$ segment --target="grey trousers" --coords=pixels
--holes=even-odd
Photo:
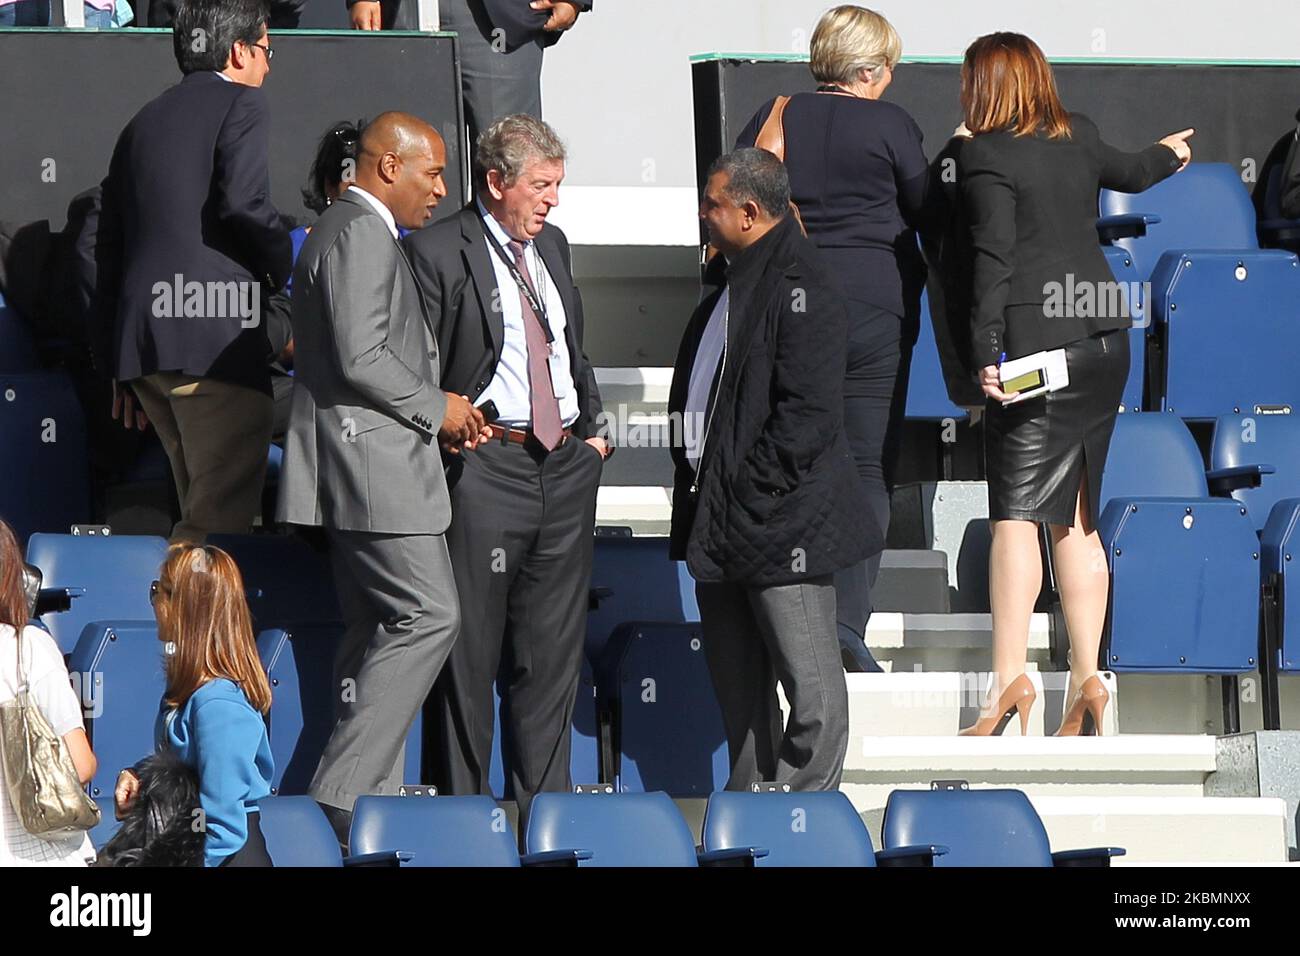
[[[848,740],[848,700],[837,635],[835,592],[830,575],[793,585],[758,587],[721,583],[697,583],[696,590],[703,629],[704,650],[723,717],[732,767],[727,790],[747,790],[753,782],[781,782],[798,791],[831,790],[839,787]],[[777,696],[778,680],[782,686],[791,712],[784,733]]]
[[[394,794],[405,740],[458,635],[460,624],[459,604],[445,538],[441,535],[385,535],[362,532],[330,530],[332,565],[346,629],[336,655],[336,692],[340,694],[339,716],[308,791],[318,802],[350,811],[359,794]]]
[[[469,151],[472,156],[477,136],[495,120],[508,115],[524,113],[541,118],[541,71],[544,50],[536,43],[528,43],[508,53],[493,47],[493,27],[484,10],[482,0],[439,0],[441,29],[459,33],[461,80],[466,122],[469,128]]]

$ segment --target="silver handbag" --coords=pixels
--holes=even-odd
[[[13,700],[0,705],[0,750],[3,756],[5,783],[12,806],[23,826],[31,835],[48,836],[90,829],[100,822],[100,810],[81,785],[70,754],[41,711],[29,698],[27,685],[22,671],[21,628],[15,628],[18,648],[18,689]]]

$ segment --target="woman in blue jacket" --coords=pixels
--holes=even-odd
[[[205,840],[205,866],[272,866],[258,822],[258,802],[270,794],[273,765],[264,716],[271,704],[270,687],[258,656],[242,580],[233,558],[217,547],[173,544],[151,591],[160,641],[164,642],[166,686],[155,732],[156,747],[171,750],[197,774]],[[139,777],[130,769],[121,772],[115,793],[119,818],[129,811],[139,788]]]

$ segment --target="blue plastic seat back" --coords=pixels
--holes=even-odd
[[[1145,237],[1118,240],[1115,244],[1132,254],[1139,275],[1149,278],[1162,253],[1174,249],[1257,249],[1256,216],[1238,168],[1225,163],[1192,163],[1181,172],[1140,193],[1128,194],[1102,189],[1099,198],[1100,216],[1124,214],[1154,214],[1160,216],[1160,222],[1149,225]]]
[[[210,535],[206,542],[228,552],[239,567],[254,620],[258,629],[297,624],[337,623],[342,621],[328,555],[317,551],[297,534],[262,534],[258,535]]]
[[[68,665],[74,688],[80,688],[85,724],[98,765],[89,785],[90,796],[112,798],[118,773],[155,751],[154,729],[165,687],[163,668],[163,647],[157,636],[157,625],[151,620],[89,623],[74,648]]]
[[[726,786],[729,775],[729,758],[722,718],[703,649],[703,633],[700,624],[670,624],[630,622],[619,628],[611,639],[597,674],[599,693],[613,714],[615,781],[620,792],[663,791],[675,797],[703,797]]]
[[[1300,405],[1300,377],[1295,374],[1294,356],[1300,352],[1300,260],[1292,253],[1276,249],[1241,252],[1191,250],[1164,256],[1151,277],[1156,333],[1164,341],[1164,380],[1153,389],[1153,405],[1187,419],[1213,419],[1223,414],[1248,413],[1257,405]]]
[[[39,363],[33,337],[25,322],[15,309],[7,305],[0,297],[0,373],[39,371]]]
[[[1038,814],[1023,791],[1011,789],[980,789],[976,790],[894,790],[888,798],[882,828],[882,840],[886,848],[923,844],[940,844],[948,847],[948,853],[934,858],[935,867],[1049,867],[1053,865],[1048,837]]]
[[[590,588],[608,590],[609,594],[600,600],[599,607],[588,612],[585,649],[588,659],[596,663],[600,661],[604,646],[617,626],[625,622],[639,620],[682,622],[700,620],[693,580],[682,563],[668,559],[668,538],[648,536],[619,537],[596,536]]]
[[[762,867],[874,867],[876,862],[869,832],[848,798],[840,791],[792,793],[764,793],[721,791],[710,795],[703,827],[702,846],[707,851],[746,847],[764,848],[769,854],[756,860],[754,865]]]
[[[268,719],[268,731],[274,764],[273,793],[285,795],[305,794],[336,722],[336,704],[348,689],[334,681],[335,654],[343,632],[342,625],[304,625],[285,628],[270,628],[259,633],[257,639],[258,652],[271,684],[272,704]],[[407,738],[402,783],[421,783],[422,717],[418,711]]]
[[[269,796],[259,802],[259,824],[266,842],[269,856],[276,867],[342,867],[342,860],[340,846],[332,828],[320,807],[312,798],[305,796]]]
[[[586,850],[592,852],[592,858],[579,862],[580,866],[607,867],[694,867],[697,862],[692,834],[670,797],[662,792],[647,793],[585,794],[541,793],[533,800],[527,825],[525,843],[528,853],[558,850]]]
[[[1281,578],[1281,596],[1283,607],[1283,621],[1280,641],[1279,670],[1288,673],[1300,673],[1300,574],[1295,569],[1295,565],[1300,564],[1300,496],[1280,500],[1274,504],[1261,535],[1262,570],[1265,575],[1279,574]]]
[[[41,620],[65,654],[71,653],[85,626],[92,621],[147,620],[154,618],[149,585],[158,577],[167,549],[167,541],[156,536],[114,535],[104,537],[38,533],[31,536],[26,547],[26,561],[42,570],[44,588],[79,588],[85,593],[73,598],[69,611],[46,614]]]
[[[1112,579],[1108,620],[1107,668],[1116,671],[1225,674],[1252,672],[1257,663],[1260,566],[1258,537],[1244,506],[1230,499],[1183,500],[1143,497],[1110,499],[1097,528],[1110,562]]]
[[[1276,469],[1275,473],[1262,476],[1261,487],[1236,489],[1231,496],[1246,506],[1258,531],[1262,530],[1273,506],[1279,500],[1300,496],[1300,414],[1249,414],[1218,417],[1216,421],[1211,445],[1210,464],[1211,469],[1253,465],[1271,465]]]
[[[354,854],[400,851],[412,853],[414,858],[403,865],[415,867],[518,867],[520,862],[514,833],[504,810],[489,796],[376,796],[366,795],[356,801],[350,834],[349,851]]]
[[[1202,458],[1194,440],[1185,423],[1174,415],[1154,412],[1146,413],[1127,412],[1117,416],[1102,477],[1099,509],[1104,513],[1108,501],[1114,497],[1156,496],[1199,499],[1209,497]]]
[[[949,397],[941,365],[929,302],[928,292],[923,292],[921,299],[921,311],[918,338],[913,349],[906,398],[905,415],[908,419],[940,421],[946,419],[963,420],[968,413],[952,403]]]
[[[1150,323],[1150,315],[1147,309],[1147,287],[1139,273],[1131,255],[1125,250],[1116,246],[1104,246],[1103,251],[1116,282],[1121,283],[1121,290],[1132,321],[1129,331],[1130,361],[1129,373],[1120,403],[1126,411],[1141,411],[1144,407],[1143,394],[1145,375],[1147,329]]]
[[[21,545],[34,532],[67,533],[73,524],[89,521],[90,510],[86,431],[82,410],[69,377],[62,373],[36,372],[16,374],[0,374],[0,447],[7,450],[8,462],[0,477],[0,516],[12,526]]]

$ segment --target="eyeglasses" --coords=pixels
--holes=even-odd
[[[249,44],[250,47],[254,47],[263,50],[268,64],[273,59],[274,51],[269,45],[255,43],[253,44]]]

